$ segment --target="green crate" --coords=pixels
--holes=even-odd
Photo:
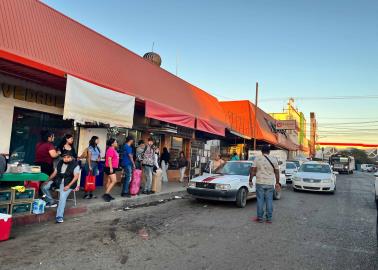
[[[5,190],[0,190],[0,204],[7,204],[11,203],[12,197],[12,193],[13,193],[11,189],[7,189]]]
[[[32,204],[33,203],[29,203],[26,202],[22,203],[12,203],[10,209],[10,214],[13,216],[24,215],[31,214]]]
[[[24,192],[19,192],[16,190],[13,191],[13,195],[12,200],[13,203],[22,202],[32,202],[34,199],[35,193],[35,189],[33,188],[26,188]]]
[[[9,204],[1,204],[0,207],[0,213],[3,214],[9,214]]]

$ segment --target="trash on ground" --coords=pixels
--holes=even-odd
[[[174,196],[175,199],[181,199],[183,197],[178,196]]]

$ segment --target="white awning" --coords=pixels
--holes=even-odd
[[[72,119],[79,123],[94,122],[108,124],[112,126],[131,128],[133,124],[133,120],[135,103],[135,97],[95,85],[67,74],[67,81],[63,119]]]

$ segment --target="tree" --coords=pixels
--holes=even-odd
[[[363,150],[355,148],[353,148],[349,150],[345,150],[338,152],[341,154],[346,155],[350,155],[354,157],[355,159],[356,164],[375,164],[375,161],[369,158],[366,152]]]

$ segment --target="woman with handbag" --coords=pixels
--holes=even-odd
[[[96,136],[92,136],[91,140],[90,138],[88,149],[87,147],[86,152],[84,155],[86,159],[85,170],[87,173],[86,177],[86,181],[88,181],[90,176],[91,177],[92,177],[91,181],[93,181],[93,176],[94,178],[94,182],[97,175],[98,177],[99,173],[98,166],[99,162],[101,159],[101,152],[99,147],[98,146],[99,142],[99,138]],[[93,195],[93,191],[95,187],[95,182],[93,186],[94,187],[89,189],[88,187],[85,191],[84,199],[91,199],[96,197]],[[86,183],[85,187],[89,186]]]

